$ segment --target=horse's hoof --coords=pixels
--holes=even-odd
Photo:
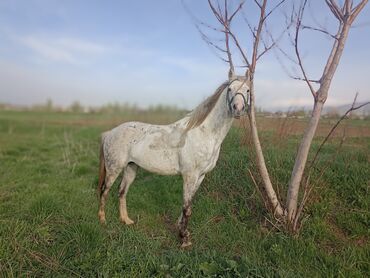
[[[184,242],[181,244],[181,248],[184,249],[189,247],[193,244],[189,241],[185,241],[187,242]]]
[[[129,218],[123,219],[121,218],[120,220],[123,224],[130,225],[134,224],[135,222]]]

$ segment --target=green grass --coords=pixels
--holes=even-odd
[[[135,117],[57,113],[0,111],[0,276],[9,277],[31,276],[68,277],[74,276],[135,277],[193,277],[206,276],[229,277],[364,277],[369,275],[370,250],[369,245],[369,179],[370,175],[369,158],[370,143],[369,138],[348,138],[336,156],[338,140],[334,140],[324,148],[318,167],[330,164],[322,178],[315,181],[315,190],[305,213],[306,220],[299,236],[293,237],[275,229],[265,221],[266,212],[257,191],[249,177],[247,168],[254,169],[253,156],[249,144],[242,144],[245,135],[242,129],[233,128],[224,143],[217,166],[205,179],[194,201],[193,215],[189,224],[194,244],[190,250],[180,250],[174,225],[180,213],[182,196],[182,181],[180,177],[162,177],[140,170],[137,177],[128,194],[128,212],[137,224],[129,227],[122,225],[118,220],[118,181],[111,191],[107,206],[107,226],[100,226],[97,216],[98,204],[96,194],[98,164],[99,134],[117,122]],[[265,148],[266,158],[274,183],[278,185],[283,199],[299,138],[293,135],[283,142],[276,143],[271,132],[261,134]],[[159,122],[172,120],[174,116],[154,115],[151,119]],[[317,149],[321,138],[314,142],[313,148]],[[143,121],[147,115],[139,114],[137,118]]]

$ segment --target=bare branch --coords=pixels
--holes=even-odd
[[[221,42],[225,43],[225,40],[217,39],[212,38],[203,31],[201,27],[203,27],[207,29],[216,33],[223,33],[224,31],[223,29],[219,29],[209,24],[202,21],[195,16],[187,6],[183,0],[182,0],[182,4],[184,8],[192,20],[194,25],[197,29],[202,39],[207,45],[210,49],[217,57],[218,58],[224,62],[229,63],[228,59],[226,59],[219,54],[226,54],[226,49],[222,48],[217,42],[217,41],[221,43]]]
[[[222,13],[219,13],[213,5],[211,1],[212,0],[208,0],[209,8],[210,6],[211,10],[216,18],[219,22],[220,24],[224,26],[225,24],[224,20],[221,14]]]
[[[262,200],[263,201],[266,208],[268,208],[268,202],[264,199],[266,199],[264,195],[262,193],[259,187],[259,186],[256,181],[253,174],[252,173],[249,168],[247,170],[249,174],[252,181],[260,195]]]
[[[320,145],[310,165],[309,170],[315,162],[322,148],[331,136],[341,122],[346,118],[348,114],[365,106],[370,104],[370,102],[367,102],[360,105],[359,106],[355,106],[358,95],[358,93],[356,93],[353,102],[351,106],[340,118],[337,122],[332,128],[328,134]]]
[[[188,14],[196,26],[201,25],[213,31],[218,32],[222,32],[222,29],[219,29],[197,18],[192,12],[187,5],[186,5],[184,0],[181,0],[182,4],[185,10]]]
[[[266,8],[267,0],[263,0],[262,3],[262,5],[260,5],[260,14],[259,21],[257,29],[255,33],[255,39],[253,45],[252,60],[250,69],[251,77],[253,80],[254,73],[258,55],[258,49],[261,35],[262,29],[264,25],[264,21],[265,13]]]
[[[262,27],[260,31],[261,34],[263,26],[265,26],[266,33],[270,36],[272,42],[269,44],[266,43],[261,35],[259,36],[259,40],[262,41],[262,42],[264,46],[264,50],[260,53],[259,54],[257,50],[257,55],[256,60],[260,59],[260,58],[270,50],[277,45],[278,42],[287,30],[289,29],[290,25],[286,27],[283,31],[278,37],[278,39],[273,39],[273,36],[269,33],[266,25],[265,24],[267,17],[271,15],[275,10],[283,4],[287,0],[282,0],[278,3],[266,14],[265,13],[266,6],[267,2],[265,0],[262,5],[257,1],[255,1],[255,2],[262,11],[263,8],[263,17],[260,17],[260,22],[262,22]],[[258,28],[252,28],[252,27],[244,11],[242,11],[242,15],[244,20],[247,24],[250,31],[254,39],[255,42],[257,39]]]
[[[229,21],[231,22],[236,14],[241,10],[245,2],[246,1],[242,1],[238,6],[237,8],[228,19],[228,21]]]
[[[275,57],[279,63],[283,70],[289,77],[293,78],[296,77],[292,75],[290,71],[284,63],[277,52],[278,51],[287,59],[294,64],[297,64],[297,61],[293,58],[287,53],[277,45],[274,49],[273,47]]]
[[[221,29],[215,28],[217,27],[211,26],[211,25],[199,20],[194,17],[194,19],[193,19],[195,23],[197,26],[200,25],[206,28],[215,32],[223,32],[223,30]]]
[[[273,36],[269,31],[265,23],[265,31],[266,33],[269,37],[271,41],[270,45],[268,46],[265,42],[262,36],[261,39],[262,43],[263,41],[264,46],[264,50],[257,56],[257,60],[258,60],[265,54],[270,50],[275,47],[278,46],[278,43],[289,30],[291,26],[293,23],[293,21],[289,21],[291,22],[287,23],[284,29],[279,35],[276,39]]]
[[[348,113],[349,113],[356,110],[360,109],[365,106],[370,104],[370,102],[366,102],[366,103],[360,105],[352,108],[353,109],[347,113],[348,116]]]
[[[309,78],[307,76],[305,69],[303,65],[298,46],[299,36],[300,31],[301,27],[301,23],[303,16],[305,7],[307,3],[307,0],[304,0],[303,4],[299,9],[297,18],[295,35],[294,42],[294,46],[296,55],[298,62],[298,64],[300,68],[304,78],[304,80],[307,84],[313,97],[316,98],[316,92],[313,87],[311,83]]]
[[[296,77],[291,72],[283,61],[280,55],[284,58],[288,60],[293,64],[298,66],[298,63],[295,57],[294,55],[294,57],[277,44],[276,44],[274,48],[273,47],[275,57],[279,63],[283,70],[289,77],[294,78]],[[294,5],[289,14],[285,11],[283,13],[284,19],[285,17],[285,22],[287,37],[292,46],[294,47],[294,39],[291,32],[290,31],[291,27],[295,22],[295,12]],[[272,36],[269,32],[267,28],[266,30],[267,34],[272,38]]]
[[[231,21],[228,19],[228,15],[227,0],[224,0],[224,20],[225,24],[224,25],[225,37],[225,41],[226,51],[230,67],[229,72],[229,79],[234,74],[235,70],[230,49],[229,40],[229,34],[228,30],[230,26]]]
[[[327,5],[330,9],[336,18],[341,22],[343,22],[344,18],[344,16],[341,10],[335,0],[325,0],[325,1]]]
[[[225,36],[225,45],[226,49],[221,51],[227,54],[227,60],[223,59],[223,60],[228,62],[230,67],[229,74],[230,76],[234,71],[234,67],[232,59],[232,57],[229,44],[229,35],[228,31],[229,25],[228,17],[227,0],[224,0],[224,14],[223,16],[222,11],[219,3],[217,0],[217,8],[212,4],[211,0],[208,0],[208,3],[211,10],[216,18],[223,27],[223,32]],[[215,45],[209,40],[207,36],[203,36],[203,39],[207,42],[213,46]],[[216,47],[216,49],[221,50],[221,49]]]
[[[264,22],[277,8],[283,4],[286,0],[282,0],[277,4],[267,13],[266,14],[263,19]]]
[[[302,199],[300,206],[295,217],[294,224],[296,226],[302,211],[313,189],[313,185],[308,185],[310,184],[309,179],[310,181],[311,172],[323,147],[327,142],[341,122],[352,112],[370,104],[370,101],[357,106],[355,106],[358,95],[358,93],[356,93],[352,104],[350,108],[345,112],[331,129],[320,145],[316,152],[314,157],[307,169],[307,179],[305,183],[304,193]],[[326,169],[330,166],[329,162],[321,171],[320,179],[326,171]],[[338,152],[344,141],[344,136],[343,136],[339,146]],[[334,159],[330,160],[333,161]]]
[[[291,61],[293,63],[297,65],[298,65],[298,62],[284,50],[279,46],[278,45],[274,48],[277,49],[282,53],[284,57]]]
[[[221,16],[222,12],[221,7],[219,2],[217,0],[217,6],[218,12]],[[226,4],[226,0],[224,0],[225,2]]]
[[[302,81],[306,81],[306,79],[304,78],[292,76],[289,76],[293,79]],[[321,81],[320,80],[308,79],[309,82],[314,83],[320,84]]]
[[[242,15],[245,22],[246,22],[249,29],[254,39],[256,39],[256,35],[254,30],[251,25],[247,17],[244,12],[245,11],[242,11]]]
[[[317,10],[313,8],[312,1],[308,3],[309,10],[309,14],[313,22],[317,28],[325,30],[329,29],[327,27],[328,23],[327,19],[323,22],[317,18]]]
[[[348,15],[350,15],[353,3],[353,1],[351,0],[345,0],[344,4],[342,8],[342,13],[347,16]]]
[[[352,24],[355,19],[364,7],[368,2],[368,0],[362,0],[351,12],[349,20],[349,23]]]
[[[314,31],[320,32],[329,36],[332,38],[337,40],[338,39],[337,36],[332,34],[328,31],[324,29],[318,28],[313,27],[305,25],[301,25],[301,27],[303,30],[306,29]]]
[[[256,59],[257,60],[258,60],[265,54],[270,50],[276,45],[276,42],[274,42],[268,46],[265,45],[265,47],[263,51],[259,54],[258,55]]]
[[[209,45],[215,48],[219,51],[223,53],[226,53],[227,51],[219,46],[213,42],[212,41],[199,27],[199,26],[196,25],[196,27],[201,36],[202,39]]]
[[[234,72],[234,67],[231,53],[229,41],[229,37],[231,37],[240,53],[242,55],[244,62],[247,64],[248,68],[250,64],[248,59],[235,34],[231,31],[231,21],[234,17],[242,8],[244,2],[242,2],[229,18],[228,13],[227,0],[224,0],[224,14],[222,14],[222,11],[218,1],[217,4],[217,9],[214,5],[211,0],[208,0],[209,7],[216,18],[223,27],[223,31],[222,31],[225,35],[225,39],[226,51],[228,58],[228,59],[230,66],[230,72]]]
[[[339,39],[342,33],[344,25],[342,24],[344,23],[340,23],[336,36],[338,39],[334,41],[334,46],[333,44],[331,52],[329,56],[323,72],[321,79],[325,77],[328,73],[331,67],[334,57],[339,45]]]
[[[262,9],[262,5],[256,0],[254,0],[254,1],[259,8]]]
[[[250,63],[248,58],[247,57],[238,40],[234,34],[230,31],[230,29],[228,30],[231,37],[232,37],[235,44],[243,58],[245,63],[246,63],[248,67],[250,67]]]

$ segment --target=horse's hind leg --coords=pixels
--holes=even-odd
[[[112,186],[114,182],[117,178],[120,172],[121,171],[113,171],[115,172],[109,171],[108,170],[105,179],[105,186],[100,198],[100,203],[99,210],[98,214],[100,222],[103,224],[105,224],[106,220],[105,215],[105,207],[106,201],[109,191]]]
[[[134,223],[135,222],[128,217],[126,200],[126,196],[130,186],[136,177],[137,165],[133,163],[130,163],[124,168],[122,181],[120,186],[119,193],[120,207],[119,205],[120,215],[120,221],[125,224],[129,225]]]

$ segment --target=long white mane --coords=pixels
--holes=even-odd
[[[190,116],[186,129],[187,130],[193,129],[203,123],[216,104],[220,96],[230,82],[226,81],[218,87],[214,93],[206,99],[200,104],[191,112],[189,116]]]

